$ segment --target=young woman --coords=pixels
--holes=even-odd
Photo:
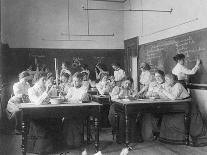
[[[131,97],[133,92],[132,88],[133,80],[131,77],[126,77],[124,81],[123,80],[122,85],[121,87],[117,86],[115,86],[110,95],[111,95],[112,100],[117,99],[123,99]],[[110,107],[108,118],[113,130],[115,129],[115,108],[113,103]]]
[[[28,91],[29,98],[31,102],[36,104],[38,105],[42,104],[46,104],[49,103],[49,97],[51,96],[52,90],[52,84],[51,82],[47,82],[47,75],[45,73],[41,73],[39,76],[39,78],[33,87],[31,87]]]
[[[160,91],[168,98],[172,100],[179,99],[183,99],[189,97],[189,94],[182,84],[179,83],[177,79],[177,76],[173,74],[168,74],[166,75],[165,76],[165,88],[161,88],[161,90]]]
[[[88,96],[87,92],[88,90],[83,84],[83,74],[78,72],[74,74],[73,77],[73,87],[71,87],[68,91],[67,95],[66,96],[66,100],[67,98],[69,102],[76,102],[88,100]]]
[[[103,64],[97,64],[95,68],[96,78],[97,81],[99,81],[102,77],[104,74],[109,74],[107,70],[107,67]]]
[[[110,88],[110,86],[108,80],[108,74],[103,74],[102,78],[96,85],[97,91],[98,89],[99,94],[104,95],[105,94],[109,94]]]
[[[72,86],[72,80],[71,76],[67,73],[63,73],[61,77],[60,78],[61,82],[59,86],[60,91],[60,95],[62,96],[66,96],[68,92],[68,91]]]
[[[115,86],[112,91],[111,94],[110,93],[112,99],[122,99],[130,97],[133,95],[132,85],[133,83],[133,79],[130,77],[126,77],[122,83],[121,87],[119,86]]]
[[[19,108],[19,104],[26,102],[24,103],[26,103],[30,102],[27,95],[23,94],[21,95],[17,95],[10,98],[7,105],[6,112],[9,120],[14,120],[15,122],[15,134],[21,134],[21,121],[22,123],[21,110]]]
[[[164,88],[164,77],[165,75],[163,71],[162,70],[159,70],[155,71],[155,81],[154,81],[150,83],[147,91],[145,95],[146,98],[154,97],[157,98],[163,98],[163,95],[161,91],[160,90],[163,86]]]
[[[110,94],[113,90],[113,89],[116,85],[115,81],[115,77],[114,76],[110,76],[109,79],[109,90]]]
[[[113,70],[114,68],[114,72],[115,82],[119,85],[120,85],[122,80],[124,79],[126,75],[124,70],[122,69],[121,69],[120,65],[113,63],[112,66]]]
[[[177,64],[176,65],[172,70],[172,74],[176,75],[178,79],[179,82],[184,85],[185,89],[186,87],[186,81],[188,77],[186,76],[189,75],[194,75],[198,70],[200,65],[200,61],[201,60],[197,59],[195,67],[191,69],[189,69],[184,66],[185,60],[185,55],[183,54],[177,54],[177,55],[173,57],[174,61],[176,61]]]
[[[65,138],[65,142],[68,147],[76,147],[81,145],[83,141],[82,136],[83,133],[82,132],[83,127],[82,125],[85,118],[85,114],[78,110],[77,111],[73,111],[73,114],[71,114],[71,117],[68,117],[64,119],[63,129],[63,133]],[[73,87],[70,88],[66,97],[69,103],[75,103],[77,104],[83,101],[87,101],[89,100],[87,92],[87,89],[82,85],[83,79],[83,75],[80,73],[78,72],[74,74],[73,79]]]
[[[125,77],[123,81],[121,87],[115,86],[113,90],[111,95],[112,99],[128,99],[132,97],[133,95],[132,84],[133,86],[133,79],[130,77]],[[129,121],[130,119],[130,130],[131,132],[129,134],[130,140],[131,142],[135,142],[142,141],[141,135],[139,135],[140,126],[139,125],[137,126],[136,120],[136,116],[130,116]],[[120,133],[116,133],[117,137],[116,138],[117,143],[124,143],[125,141],[125,119],[123,115],[119,115],[119,120],[117,120],[119,123],[119,127],[118,132]],[[112,134],[114,133],[116,125],[115,118],[115,107],[113,103],[110,107],[108,118],[110,123],[112,127]]]
[[[88,65],[84,64],[82,65],[81,66],[81,73],[84,74],[84,80],[87,81],[89,80],[90,72],[88,68]]]
[[[161,90],[164,86],[164,77],[165,75],[163,71],[161,70],[156,70],[154,74],[155,80],[156,81],[150,82],[150,83],[148,87],[147,91],[143,97],[146,98],[152,98],[150,97],[157,98],[166,98],[164,94],[163,94]],[[158,128],[157,126],[157,122],[160,121],[161,121],[162,115],[144,114],[142,124],[142,130],[143,138],[146,139],[152,139],[153,135],[152,133],[157,133]]]
[[[23,94],[28,95],[28,89],[30,88],[30,84],[28,83],[29,79],[30,81],[32,77],[30,75],[27,71],[24,71],[20,73],[19,76],[19,82],[15,83],[13,86],[13,92],[15,96],[17,96],[21,97]]]
[[[71,75],[71,73],[69,69],[69,63],[67,62],[62,62],[62,63],[60,74],[60,78],[62,75],[62,73],[69,73],[67,74]]]
[[[29,132],[28,137],[28,147],[27,145],[28,152],[39,153],[47,153],[53,151],[57,146],[62,145],[60,140],[61,136],[61,132],[60,127],[61,129],[61,123],[62,123],[60,119],[46,118],[43,118],[39,119],[33,119],[30,124]],[[49,102],[53,87],[52,88],[52,83],[47,80],[46,74],[42,73],[39,76],[39,78],[33,87],[31,87],[28,91],[29,98],[31,102],[37,105],[46,104],[50,103]]]
[[[182,114],[172,114],[170,115],[164,115],[163,118],[160,131],[160,138],[162,139],[175,140],[180,141],[180,142],[185,140],[184,121],[184,115]],[[167,98],[171,100],[180,99],[184,99],[189,97],[190,96],[189,94],[182,84],[179,83],[176,76],[172,74],[167,74],[165,77],[165,83],[168,87],[168,89],[163,89],[161,90],[163,94],[165,94]]]
[[[149,70],[151,69],[150,65],[144,62],[145,63],[141,63],[140,68],[141,68],[140,83],[140,90],[137,95],[139,96],[144,95],[144,92],[146,92],[148,88],[150,83],[152,80],[152,76]]]

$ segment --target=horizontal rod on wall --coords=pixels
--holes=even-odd
[[[107,2],[111,2],[120,3],[124,3],[128,0],[119,0],[121,1],[115,0],[89,0],[92,1]]]
[[[83,7],[83,10],[96,11],[124,11],[128,12],[126,11],[130,12],[134,11],[135,12],[161,12],[168,13],[172,13],[173,9],[172,8],[169,10],[155,10],[151,9],[153,10],[147,9],[126,9],[128,10],[122,9],[109,9],[95,8],[85,8],[83,5],[82,9]]]
[[[95,35],[91,34],[85,35],[77,34],[75,35],[71,35],[74,36],[89,36],[100,37],[98,36],[103,37],[101,36],[106,37],[108,36],[109,37],[114,37],[114,34],[93,34]]]
[[[72,36],[82,36],[85,37],[83,36],[96,37],[114,37],[115,36],[114,33],[112,34],[70,34]],[[61,33],[61,35],[69,35],[65,33]]]
[[[42,38],[42,40],[47,41],[94,41],[92,40],[77,40],[73,39],[75,40],[67,39],[46,39]]]

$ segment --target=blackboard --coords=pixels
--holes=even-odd
[[[174,56],[178,53],[182,53],[186,56],[186,60],[185,65],[190,69],[192,69],[196,63],[197,58],[201,59],[202,63],[201,67],[198,72],[194,75],[190,76],[190,83],[207,84],[207,28],[195,31],[172,37],[169,38],[156,41],[145,44],[139,46],[139,55],[138,66],[139,66],[141,62],[148,62],[153,70],[150,71],[154,72],[157,68],[162,70],[166,73],[171,73],[172,70],[176,63],[173,59],[173,55]]]

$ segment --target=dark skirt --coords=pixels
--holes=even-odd
[[[79,119],[67,119],[67,117],[64,121],[63,129],[64,141],[65,145],[71,148],[75,148],[81,146],[83,144],[84,140],[83,133],[84,135],[83,130],[83,120]]]
[[[63,137],[61,133],[62,123],[63,122],[59,119],[46,118],[44,119],[39,119],[33,120],[30,122],[29,133],[27,139],[27,152],[36,153],[49,153],[55,151],[53,150],[57,150],[57,147],[61,146]]]
[[[115,117],[115,107],[113,103],[110,107],[108,118],[110,123],[112,127],[112,132],[115,133],[116,133],[116,142],[119,143],[125,143],[126,132],[126,128],[124,115],[119,115],[117,121],[119,122],[116,122]],[[138,115],[131,115],[133,116],[129,116],[129,131],[128,138],[129,136],[129,141],[135,143],[133,142],[138,142],[142,141],[141,130],[141,123],[137,116]],[[119,126],[116,126],[117,125]]]
[[[184,114],[176,114],[172,115],[164,115],[163,118],[161,127],[160,132],[160,139],[163,140],[180,142],[184,142],[185,138],[184,118]],[[192,111],[191,117],[190,130],[190,143],[194,146],[196,146],[207,145],[207,125],[202,117],[202,116],[198,108],[194,107]]]
[[[179,83],[183,85],[186,90],[187,90],[187,85],[185,80],[178,80]]]

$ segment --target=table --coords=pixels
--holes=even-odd
[[[101,108],[101,112],[100,110],[101,116],[101,120],[100,118],[101,126],[104,127],[110,127],[110,124],[108,118],[109,111],[111,103],[111,96],[109,95],[92,95],[91,98],[92,100],[99,103],[103,105]]]
[[[189,135],[190,125],[191,105],[191,100],[189,97],[188,99],[178,100],[157,99],[153,100],[147,99],[129,100],[125,99],[121,100],[114,100],[112,101],[115,107],[115,113],[116,123],[117,121],[117,117],[120,115],[124,115],[125,125],[125,143],[128,147],[130,142],[129,139],[129,115],[134,115],[146,113],[157,113],[161,114],[176,113],[184,113],[185,137],[185,144],[189,146]],[[172,143],[174,142],[170,142],[168,143]]]
[[[27,149],[26,151],[27,145],[27,137],[29,124],[31,119],[36,118],[61,118],[69,116],[71,116],[71,113],[77,109],[79,110],[88,116],[94,115],[93,116],[95,117],[94,121],[95,135],[95,148],[97,152],[99,149],[99,118],[100,106],[102,105],[96,102],[84,103],[71,103],[67,104],[67,102],[62,103],[64,104],[51,105],[53,104],[43,105],[35,105],[31,103],[21,103],[19,107],[22,112],[22,147],[22,151],[23,155],[26,155]],[[87,134],[87,141],[90,140],[88,135],[90,134],[88,132]]]

